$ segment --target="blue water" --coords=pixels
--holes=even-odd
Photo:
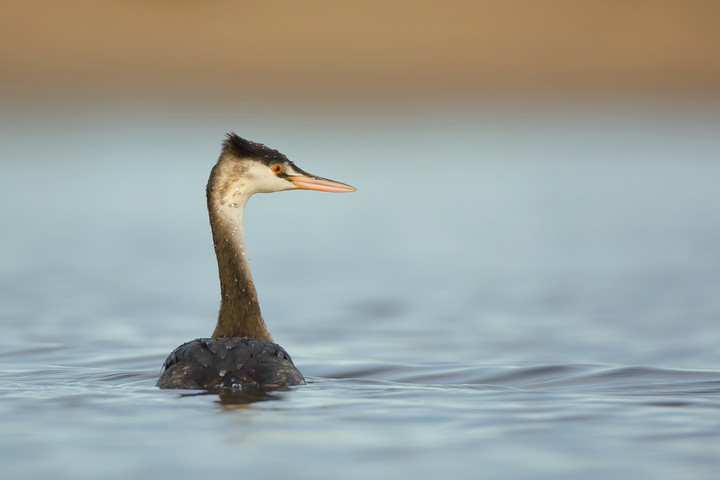
[[[3,112],[0,155],[0,399],[0,458],[4,478],[193,478],[217,475],[268,478],[684,478],[718,478],[720,457],[720,110],[606,105],[601,108],[471,109],[389,114],[308,114],[301,109],[266,113],[122,108]],[[253,197],[244,222],[253,271],[267,325],[308,379],[308,385],[277,392],[224,396],[155,389],[164,356],[183,341],[211,334],[219,300],[216,273],[204,202],[204,186],[224,132],[229,130],[279,149],[307,171],[356,185],[354,194],[287,192]]]

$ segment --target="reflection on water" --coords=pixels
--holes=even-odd
[[[206,391],[187,393],[180,393],[179,397],[189,397],[201,395],[213,396],[218,398],[218,403],[227,408],[243,408],[257,402],[274,401],[283,399],[275,393],[276,389],[252,388],[248,388],[244,390],[228,391]],[[289,389],[282,389],[286,391]]]
[[[717,315],[720,310],[720,215],[718,115],[657,112],[612,116],[570,116],[505,112],[420,118],[312,119],[214,116],[212,121],[126,117],[91,122],[78,118],[58,124],[14,125],[2,133],[0,191],[3,196],[0,271],[0,380],[1,456],[8,478],[127,478],[131,476],[192,477],[242,471],[269,478],[476,477],[479,473],[510,478],[714,478],[718,469],[720,382]],[[249,202],[245,226],[254,275],[268,326],[308,379],[308,385],[275,391],[247,390],[233,394],[159,390],[154,387],[164,358],[179,343],[211,333],[218,300],[216,273],[202,191],[226,129],[278,148],[305,168],[358,186],[354,196],[329,196],[304,192],[259,196]],[[32,141],[39,126],[44,132],[43,142]]]

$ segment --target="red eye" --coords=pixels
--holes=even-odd
[[[272,172],[276,174],[279,174],[283,172],[283,168],[282,164],[273,164],[271,167]]]

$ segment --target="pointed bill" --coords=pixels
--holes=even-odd
[[[291,175],[285,178],[294,184],[297,188],[301,189],[314,190],[328,192],[352,192],[356,190],[356,188],[346,184],[323,178],[310,175]]]

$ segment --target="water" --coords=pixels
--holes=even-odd
[[[608,108],[583,111],[494,111],[363,117],[202,113],[151,114],[120,110],[4,115],[1,154],[0,319],[0,458],[5,478],[195,478],[212,474],[283,478],[716,478],[720,467],[720,188],[720,115],[717,109],[695,110]],[[224,131],[231,129],[282,150],[307,171],[356,185],[354,194],[291,192],[253,197],[245,217],[246,239],[263,310],[271,330],[309,380],[307,385],[285,391],[222,396],[155,389],[163,358],[182,341],[211,334],[218,298],[216,274],[202,191]]]

